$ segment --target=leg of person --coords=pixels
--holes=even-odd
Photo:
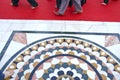
[[[58,9],[59,9],[61,2],[61,0],[56,0],[56,5]]]
[[[72,0],[70,0],[69,5],[69,7],[72,7],[73,3]]]
[[[61,4],[61,0],[56,0],[56,3],[58,10]],[[69,5],[69,7],[72,7],[73,3],[72,0],[70,0]]]
[[[66,10],[69,4],[69,1],[71,0],[62,0],[60,7],[58,11],[59,12],[55,12],[56,15],[64,15],[64,13]]]
[[[104,0],[104,3],[108,4],[109,0]]]
[[[82,13],[82,9],[81,2],[80,0],[73,0],[73,3],[75,7],[75,12],[74,10],[73,14],[77,14]]]
[[[104,2],[100,4],[104,5],[107,5],[109,1],[110,0],[105,0],[104,1]]]
[[[18,4],[19,0],[11,0],[12,3],[10,4],[13,6],[18,6]]]
[[[81,0],[81,5],[83,6],[86,2],[86,0]]]
[[[38,6],[38,3],[34,0],[29,0],[27,1],[31,4],[32,8],[33,9]]]

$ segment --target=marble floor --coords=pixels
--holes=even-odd
[[[82,80],[86,79],[93,80],[98,80],[102,78],[102,79],[107,80],[120,80],[119,76],[120,74],[120,22],[107,22],[79,21],[75,21],[43,20],[10,20],[0,19],[0,69],[4,72],[7,70],[14,70],[15,74],[9,79],[13,80],[18,79],[25,80],[23,79],[52,80],[77,80],[81,79]],[[99,66],[105,69],[100,69],[102,70],[96,68],[95,65]],[[96,57],[91,60],[88,60],[88,55],[89,53],[89,58]],[[50,53],[55,53],[60,55],[50,55]],[[89,64],[87,63],[93,64],[90,62],[95,62],[94,65],[87,65]],[[100,65],[100,61],[99,63],[98,60],[104,62]],[[30,65],[35,64],[39,66],[32,66]],[[29,74],[26,78],[27,73],[31,73],[33,74]],[[40,56],[40,59],[37,59],[37,56]],[[76,71],[78,70],[82,70],[82,72]],[[86,64],[87,68],[87,69],[82,67],[85,67]],[[32,54],[28,56],[27,53],[30,54],[28,53]],[[91,73],[95,75],[90,76]],[[42,59],[44,63],[43,65],[42,63]],[[31,68],[25,68],[26,66]],[[51,72],[51,67],[52,69],[53,72]],[[42,53],[46,55],[41,55]],[[68,53],[70,55],[65,55]],[[63,73],[62,71],[67,71]],[[81,55],[79,54],[77,53],[81,53]],[[17,66],[17,68],[13,67]],[[62,67],[58,69],[58,67]],[[74,71],[74,75],[72,75],[73,73]],[[56,52],[54,51],[59,50]],[[73,62],[76,61],[76,63]],[[66,53],[64,54],[61,53]],[[83,57],[84,54],[84,59]],[[59,66],[57,65],[60,64]],[[42,68],[40,67],[43,66]],[[75,67],[72,66],[77,66]],[[52,75],[57,75],[55,76]]]

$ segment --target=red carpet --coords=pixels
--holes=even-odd
[[[54,15],[53,11],[55,11],[55,0],[35,0],[39,3],[39,7],[38,7],[34,10],[32,10],[28,2],[26,1],[28,0],[20,0],[19,5],[18,7],[14,7],[10,5],[10,0],[1,0],[0,5],[0,19],[27,19],[34,20],[32,19],[37,20],[77,20],[94,21],[107,21],[120,22],[120,0],[111,0],[109,1],[109,5],[105,6],[102,6],[100,3],[103,1],[101,0],[87,0],[87,2],[83,7],[83,13],[81,14],[74,15],[71,13],[74,9],[73,7],[71,8],[67,8],[67,11],[66,11],[64,16],[58,16]]]

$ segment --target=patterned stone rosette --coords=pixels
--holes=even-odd
[[[17,54],[14,58],[14,59],[10,61],[10,65],[9,63],[7,68],[6,66],[5,72],[7,70],[14,70],[14,75],[8,78],[11,80],[119,80],[120,78],[117,76],[120,76],[120,67],[119,62],[111,56],[111,54],[95,43],[93,43],[90,41],[75,37],[69,36],[71,37],[65,36],[60,36],[58,37],[54,37],[48,38],[41,40],[35,42],[16,54]]]

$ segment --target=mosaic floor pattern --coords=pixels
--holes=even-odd
[[[120,72],[120,61],[118,57],[117,57],[110,51],[105,48],[105,46],[108,46],[112,45],[119,44],[119,36],[116,36],[116,34],[99,34],[95,35],[96,34],[91,34],[95,39],[95,36],[100,36],[102,42],[102,40],[101,35],[105,38],[103,41],[103,43],[107,36],[107,39],[108,39],[108,36],[113,36],[115,40],[110,43],[112,44],[106,45],[110,40],[107,40],[106,39],[106,43],[104,47],[102,46],[98,43],[92,41],[87,38],[83,38],[82,35],[84,36],[85,35],[86,37],[86,33],[70,33],[52,32],[53,33],[47,32],[23,32],[15,31],[11,36],[11,41],[14,41],[25,45],[24,47],[20,47],[20,49],[10,57],[10,58],[4,65],[2,69],[4,71],[10,70],[14,70],[14,75],[13,75],[7,79],[14,80],[119,80]],[[10,46],[14,43],[9,43]],[[32,39],[29,42],[28,39]],[[87,36],[90,35],[88,32]],[[14,45],[14,49],[16,48]],[[30,36],[29,38],[27,37]]]

